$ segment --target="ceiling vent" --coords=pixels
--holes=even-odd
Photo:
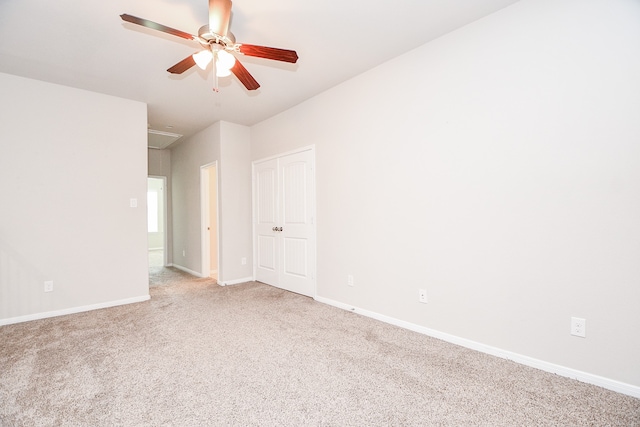
[[[148,147],[155,149],[164,149],[166,148],[183,136],[183,135],[148,129]]]

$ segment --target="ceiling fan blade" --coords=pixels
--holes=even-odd
[[[191,55],[169,68],[167,71],[174,74],[181,74],[183,73],[195,65],[196,65],[196,63],[192,55]]]
[[[220,36],[226,36],[227,34],[231,15],[232,1],[230,0],[209,0],[209,30],[214,33]]]
[[[231,71],[243,84],[248,90],[254,90],[259,89],[260,85],[253,77],[243,65],[236,58],[235,65],[231,69]]]
[[[159,24],[155,22],[140,18],[131,15],[125,14],[119,15],[124,21],[139,25],[156,30],[170,34],[176,36],[190,40],[196,40],[195,36],[179,30]]]
[[[292,50],[283,49],[247,44],[239,44],[239,52],[245,55],[292,63],[296,63],[298,59],[298,56],[296,52]]]

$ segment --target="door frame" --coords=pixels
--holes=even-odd
[[[315,144],[314,144],[279,153],[266,157],[252,161],[252,232],[253,254],[253,263],[252,268],[254,281],[256,277],[257,270],[258,252],[256,222],[257,222],[255,196],[256,198],[255,171],[256,164],[290,155],[307,151],[311,151],[312,155],[311,165],[313,173],[313,195],[311,212],[313,225],[313,238],[314,246],[312,249],[312,283],[313,287],[312,292],[312,298],[316,299],[317,293],[317,208],[316,204],[317,198],[317,186],[316,155]]]
[[[209,186],[210,178],[210,169],[214,166],[216,177],[216,210],[215,215],[216,219],[217,235],[216,243],[217,251],[217,284],[223,283],[221,279],[222,275],[222,267],[220,261],[220,220],[219,211],[220,213],[219,173],[218,160],[210,163],[200,166],[200,203],[201,217],[200,221],[201,237],[201,273],[202,277],[210,277],[211,271],[210,259],[211,245],[209,233],[207,226],[211,214],[210,209],[210,190]]]
[[[167,176],[149,175],[148,174],[148,178],[158,179],[162,179],[162,192],[163,204],[162,208],[163,212],[163,266],[168,266],[168,250],[167,246],[168,242],[168,233],[167,202]]]

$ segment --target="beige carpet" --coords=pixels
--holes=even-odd
[[[160,250],[148,250],[149,265],[150,273],[153,274],[158,274],[164,266],[164,252],[161,248]]]
[[[195,279],[174,269],[161,269],[153,275],[152,300],[148,302],[32,322],[0,327],[0,425],[5,426],[319,426],[640,426],[640,400],[502,360],[327,306],[308,298],[256,283],[220,288],[209,279]]]

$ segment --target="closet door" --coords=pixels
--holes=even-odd
[[[279,287],[308,296],[314,296],[315,290],[313,273],[315,256],[315,231],[313,205],[312,151],[306,151],[289,155],[279,158],[279,164],[280,188],[279,219],[281,230],[279,234],[279,255],[280,264]]]
[[[278,253],[278,233],[276,229],[278,222],[278,159],[254,164],[254,243],[256,250],[256,280],[272,285],[277,286],[278,280],[278,267],[277,263]]]
[[[315,245],[313,151],[307,150],[255,164],[254,171],[255,201],[254,201],[256,233],[255,239],[256,251],[256,280],[308,296],[315,296]]]

